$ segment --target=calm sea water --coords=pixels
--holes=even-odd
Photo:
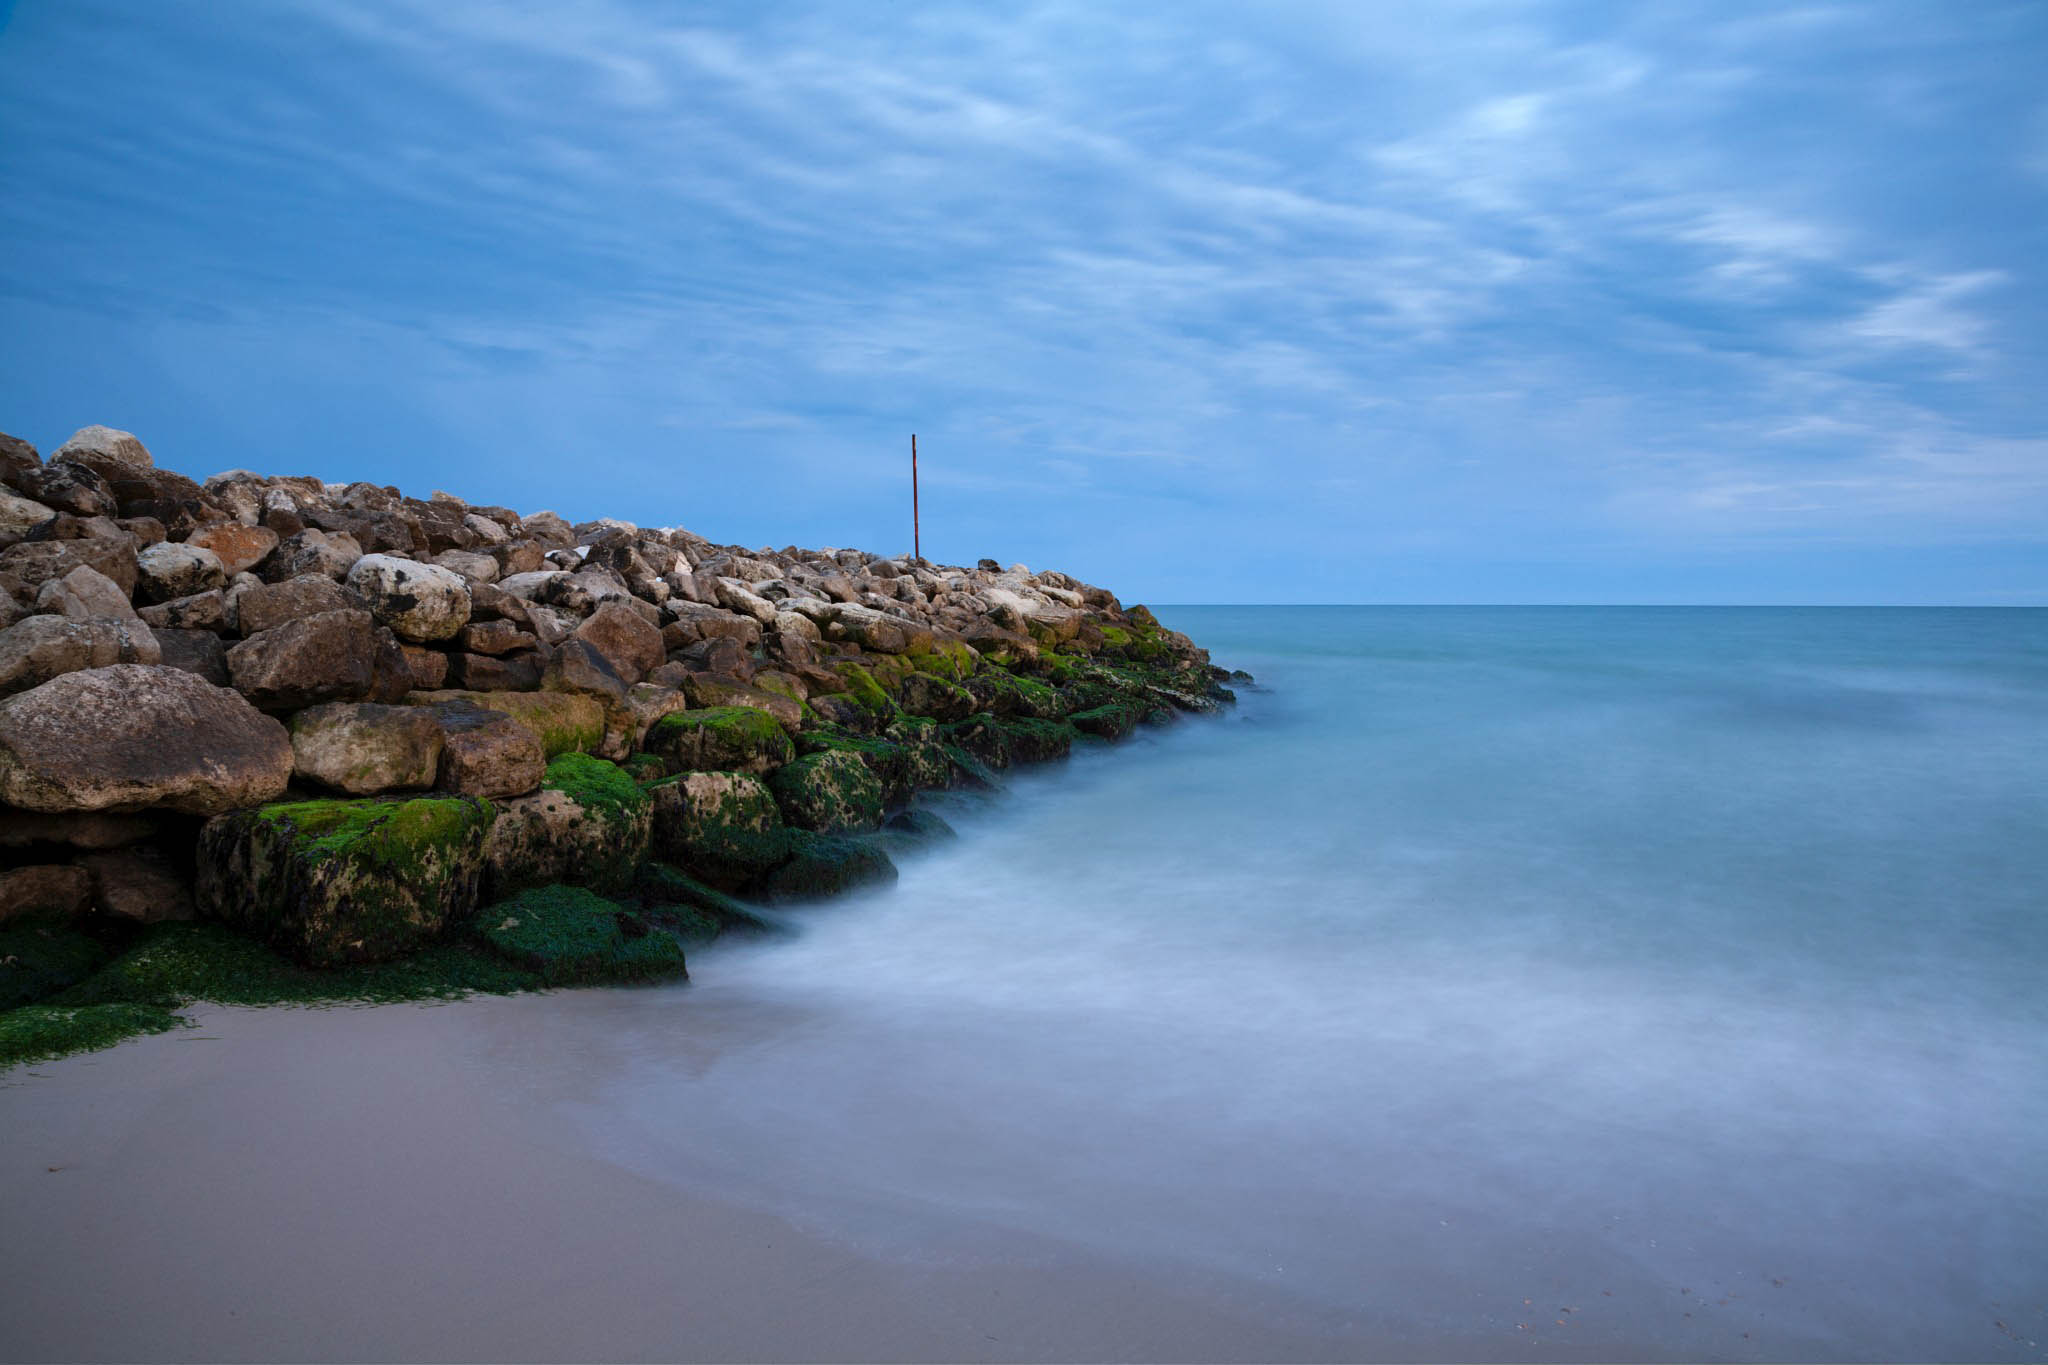
[[[1453,1338],[1486,1355],[1565,1350],[1737,1358],[2041,1359],[2048,1333],[2048,612],[2019,610],[1179,608],[1160,615],[1260,681],[1237,710],[1016,778],[998,802],[947,807],[964,837],[906,865],[895,888],[801,914],[796,938],[703,953],[687,990],[595,995],[579,1020],[587,1083],[570,1104],[604,1153],[660,1178],[712,1183],[887,1256],[984,1256],[991,1227],[1230,1277],[1254,1309],[1330,1329]]]

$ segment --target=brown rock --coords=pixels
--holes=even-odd
[[[106,480],[91,468],[69,460],[60,460],[34,468],[17,480],[15,486],[30,498],[55,510],[82,517],[111,516],[117,512],[118,504]]]
[[[285,789],[293,769],[290,741],[282,724],[257,712],[244,698],[174,667],[118,665],[66,674],[0,703],[0,800],[31,811],[56,812],[164,808],[191,814],[212,814],[273,799]]]
[[[465,701],[441,702],[427,710],[441,727],[443,746],[437,786],[447,792],[495,799],[522,796],[539,788],[547,764],[540,737],[501,711],[486,709]]]
[[[226,647],[221,637],[209,629],[153,628],[153,633],[160,648],[160,663],[197,675],[215,686],[230,687],[231,680],[226,661]]]
[[[138,846],[84,854],[77,859],[77,865],[91,875],[93,905],[102,912],[145,923],[194,918],[191,885],[158,849]]]
[[[46,615],[26,618],[0,632],[0,695],[24,692],[65,674],[123,663],[154,664],[161,662],[161,647],[152,631],[137,620],[71,620],[62,616]]]
[[[285,537],[265,563],[263,577],[273,583],[280,583],[304,574],[317,574],[339,581],[362,556],[362,548],[353,536],[341,533],[332,534],[311,527]]]
[[[290,710],[327,701],[361,700],[373,691],[380,645],[373,620],[366,610],[350,609],[318,613],[256,634],[227,650],[227,663],[234,687],[259,707],[272,710]]]
[[[442,651],[424,646],[404,644],[402,648],[411,676],[411,690],[439,690],[445,686],[450,669],[449,656]]]
[[[67,865],[30,865],[0,871],[0,922],[21,918],[70,918],[85,913],[91,906],[92,877],[84,868]]]
[[[803,712],[801,704],[789,697],[752,687],[734,677],[711,674],[691,674],[682,687],[693,706],[704,708],[723,706],[743,706],[769,713],[792,735],[802,728]]]
[[[171,539],[182,539],[201,526],[230,519],[230,514],[197,483],[183,475],[164,469],[135,466],[116,471],[103,469],[123,517],[153,517],[162,523]]]
[[[622,602],[610,601],[601,604],[575,632],[573,638],[585,642],[602,655],[612,671],[628,685],[638,682],[663,662],[663,643],[661,631],[648,623],[633,608]]]
[[[464,627],[458,637],[458,646],[463,652],[499,656],[519,651],[537,650],[539,643],[537,637],[507,620],[492,620],[481,622],[474,622]]]
[[[278,533],[268,527],[243,525],[237,522],[221,522],[194,530],[185,543],[207,549],[218,557],[226,574],[230,576],[256,568],[276,550],[281,541]]]
[[[303,709],[291,718],[290,729],[296,777],[351,795],[370,795],[393,790],[433,787],[440,764],[443,744],[442,729],[430,710],[418,707],[364,703],[332,703]]]
[[[223,632],[227,629],[226,595],[219,589],[212,589],[143,608],[139,614],[141,619],[153,628]]]
[[[359,605],[333,579],[317,574],[306,574],[280,582],[240,587],[231,594],[230,620],[243,636],[252,636],[292,621],[327,612],[350,609]]]
[[[541,686],[543,675],[542,659],[538,654],[529,653],[503,657],[481,654],[464,653],[450,656],[449,675],[454,686],[473,691],[531,691]]]
[[[570,638],[549,658],[541,680],[541,687],[544,691],[595,695],[614,703],[622,703],[629,687],[601,652],[586,640]]]
[[[25,440],[0,431],[0,483],[18,487],[18,479],[28,471],[40,466],[41,458],[35,446]]]
[[[53,578],[59,578],[84,564],[110,580],[125,594],[132,596],[138,579],[137,554],[133,540],[116,529],[116,538],[95,536],[73,539],[24,542],[0,551],[0,573],[11,577],[32,589]]]
[[[79,849],[101,849],[118,847],[148,839],[157,832],[158,822],[148,815],[74,814],[51,814],[10,811],[0,823],[0,847],[25,847],[35,844],[60,844]]]
[[[111,472],[124,472],[132,468],[149,468],[154,464],[146,446],[130,433],[98,425],[92,425],[78,430],[52,454],[51,461],[68,459],[84,464],[102,474],[111,477]]]

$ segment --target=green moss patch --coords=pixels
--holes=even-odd
[[[686,975],[683,950],[672,933],[651,927],[621,906],[580,887],[551,886],[531,889],[485,908],[477,917],[477,936],[494,951],[519,966],[536,973],[549,985],[588,984],[677,978]]]
[[[610,823],[633,820],[648,806],[648,796],[632,776],[616,764],[581,753],[560,755],[547,766],[542,784],[543,789],[559,790],[573,799],[587,812]]]
[[[798,758],[769,775],[768,784],[788,825],[829,834],[872,830],[880,827],[883,811],[883,787],[860,754],[828,749]]]
[[[690,770],[762,772],[787,762],[796,755],[790,738],[773,716],[755,708],[730,706],[678,712],[665,717],[650,730],[644,748],[670,758],[677,766]]]
[[[131,1037],[164,1032],[180,1026],[183,1021],[164,1008],[145,1005],[113,1004],[93,1006],[30,1005],[0,1014],[0,1070],[67,1055],[104,1049]]]
[[[762,889],[771,901],[800,901],[827,898],[867,886],[893,882],[898,874],[893,862],[876,843],[844,836],[790,829],[791,856],[768,876]]]
[[[634,891],[643,911],[651,921],[677,930],[688,941],[707,941],[725,932],[757,933],[775,931],[779,927],[738,900],[691,877],[672,865],[656,862],[644,866]]]
[[[1144,708],[1136,704],[1127,702],[1112,702],[1072,714],[1068,719],[1076,729],[1086,734],[1113,741],[1122,739],[1132,732],[1143,718]]]

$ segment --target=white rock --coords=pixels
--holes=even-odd
[[[471,606],[469,589],[460,575],[444,568],[384,554],[370,554],[358,559],[348,572],[347,586],[365,601],[374,617],[403,639],[420,644],[452,638],[468,620]]]

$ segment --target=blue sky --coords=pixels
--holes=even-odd
[[[907,435],[920,436],[928,556],[1057,567],[1155,601],[2048,603],[2048,81],[2048,5],[1991,1],[1822,5],[1517,3],[785,5],[489,0],[0,0],[0,426],[48,448],[89,421],[134,429],[169,467],[360,477],[517,507],[687,526],[721,541],[907,549]]]

